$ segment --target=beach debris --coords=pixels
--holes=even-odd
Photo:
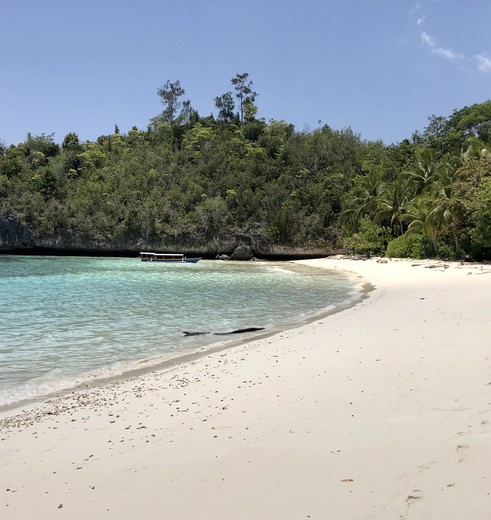
[[[451,266],[449,264],[438,262],[439,263],[434,263],[423,266],[428,269],[435,269],[440,268],[447,269]]]
[[[184,336],[207,335],[226,335],[251,332],[262,330],[264,330],[264,327],[249,327],[247,328],[238,329],[231,331],[227,332],[223,332],[193,331],[191,332],[187,331],[183,331]]]

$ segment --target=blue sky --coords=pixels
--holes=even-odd
[[[248,72],[257,92],[258,118],[284,120],[295,125],[296,130],[313,129],[324,123],[335,129],[350,127],[367,140],[381,139],[388,144],[410,137],[415,130],[423,130],[432,114],[446,116],[456,109],[491,98],[491,2],[487,0],[253,0],[138,0],[0,0],[0,141],[14,145],[24,140],[27,134],[53,134],[58,143],[72,130],[83,140],[95,140],[98,136],[113,133],[115,123],[125,134],[133,125],[145,130],[150,119],[163,110],[156,90],[168,80],[180,80],[192,105],[203,116],[215,113],[214,98],[233,88],[229,80],[237,73]]]

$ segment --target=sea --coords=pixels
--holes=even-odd
[[[114,258],[1,255],[0,260],[0,407],[9,406],[73,388],[109,377],[122,377],[145,362],[161,363],[195,352],[205,352],[218,342],[237,340],[239,334],[224,335],[204,334],[186,336],[183,332],[205,332],[222,333],[251,327],[264,328],[265,333],[293,327],[356,299],[359,295],[359,288],[354,280],[346,274],[290,262],[239,262],[202,259],[198,264],[167,264],[142,262],[136,258]],[[240,337],[253,337],[255,333],[245,333]]]

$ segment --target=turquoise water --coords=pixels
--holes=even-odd
[[[0,406],[67,388],[96,378],[123,373],[143,359],[163,359],[187,353],[227,337],[209,336],[184,337],[183,331],[210,331],[221,332],[253,326],[264,327],[268,330],[288,325],[315,313],[344,302],[354,296],[353,283],[340,273],[286,263],[201,261],[197,264],[176,265],[143,263],[137,259],[115,258],[0,256],[0,293],[2,297],[0,311]]]

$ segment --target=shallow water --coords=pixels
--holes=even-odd
[[[137,259],[115,258],[0,256],[0,293],[2,297],[0,309],[0,406],[73,386],[82,382],[132,369],[141,359],[173,357],[191,351],[217,340],[217,336],[184,336],[182,331],[206,331],[223,332],[248,327],[264,327],[268,330],[292,324],[312,314],[347,301],[354,296],[353,282],[340,273],[288,263],[201,261],[197,264],[170,265],[141,262]]]

